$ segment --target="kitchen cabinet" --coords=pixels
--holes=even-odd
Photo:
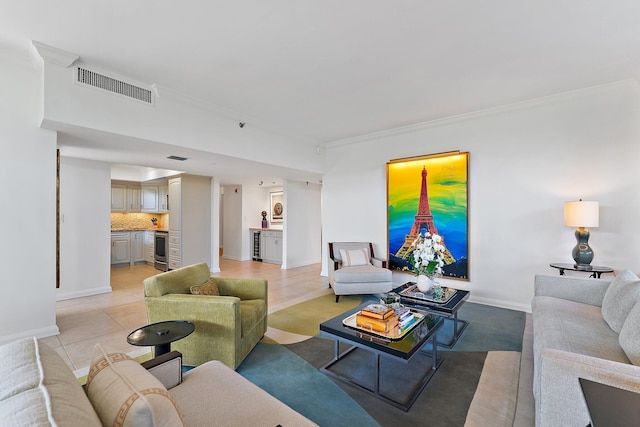
[[[168,185],[162,185],[158,187],[158,212],[161,213],[167,213],[169,209],[169,205],[168,196],[169,198],[168,189]]]
[[[282,231],[280,230],[250,228],[252,260],[281,265],[283,256],[282,243]]]
[[[142,204],[141,184],[135,183],[112,181],[111,188],[111,212],[140,212]]]
[[[211,258],[211,178],[184,174],[168,179],[169,211],[169,269],[174,269],[184,266],[204,262],[210,262]]]
[[[159,211],[158,206],[158,194],[159,194],[157,186],[148,186],[144,185],[146,186],[142,186],[142,190],[141,202],[142,200],[141,211],[143,212],[156,213]]]
[[[111,233],[111,264],[130,264],[130,232],[119,232],[117,233]]]
[[[111,188],[111,212],[127,212],[127,188],[126,184],[116,184],[112,183]]]
[[[154,231],[150,230],[144,231],[144,247],[145,259],[146,263],[150,265],[154,265],[155,257],[154,258],[155,252],[155,246]]]
[[[131,266],[137,262],[144,262],[145,260],[144,235],[145,231],[130,231],[131,253],[131,261],[130,259]]]
[[[264,237],[263,241],[264,243],[264,253],[263,262],[275,264],[282,264],[282,231],[268,231],[263,231]]]
[[[142,205],[141,190],[141,186],[133,184],[127,186],[128,203],[128,212],[140,212]]]

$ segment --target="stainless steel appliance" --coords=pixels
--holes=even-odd
[[[167,231],[155,231],[154,236],[154,267],[159,270],[164,271],[168,271],[168,252],[169,254],[168,244],[169,240]]]

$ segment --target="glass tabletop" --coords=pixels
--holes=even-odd
[[[415,282],[408,282],[392,290],[392,292],[397,293],[400,297],[400,302],[406,305],[418,307],[423,306],[431,311],[439,311],[448,314],[454,314],[459,308],[469,297],[469,291],[456,289],[454,295],[445,302],[447,303],[440,303],[429,300],[422,299],[418,297],[404,295],[403,291],[415,285]]]
[[[361,346],[365,346],[375,350],[408,360],[416,352],[432,337],[443,324],[443,318],[437,315],[431,314],[424,315],[422,321],[401,339],[397,341],[387,340],[371,334],[345,326],[343,320],[359,311],[368,304],[366,303],[360,306],[339,315],[327,321],[320,324],[320,331],[326,335],[332,336],[356,343]]]

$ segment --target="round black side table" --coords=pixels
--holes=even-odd
[[[601,278],[601,274],[606,273],[613,273],[614,270],[612,268],[604,266],[594,266],[584,267],[578,266],[574,264],[568,263],[551,263],[550,265],[551,267],[559,269],[559,275],[565,275],[565,270],[575,271],[582,272],[590,273],[589,277],[596,278]]]
[[[142,327],[130,333],[127,337],[127,342],[132,345],[139,346],[154,346],[154,357],[167,353],[171,350],[171,343],[178,340],[186,337],[192,333],[195,329],[195,325],[189,321],[179,320],[171,320],[150,324]]]

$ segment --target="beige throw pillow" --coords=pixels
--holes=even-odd
[[[122,353],[107,354],[99,344],[95,347],[93,359],[87,379],[86,392],[103,425],[108,426],[146,427],[175,426],[184,426],[184,421],[176,402],[159,380],[138,363],[127,355]]]
[[[220,295],[218,287],[214,279],[211,279],[205,283],[201,285],[195,285],[190,287],[191,294],[198,295],[209,295],[218,296]]]
[[[631,270],[626,270],[616,276],[610,284],[605,294],[602,305],[601,311],[604,319],[613,331],[620,333],[627,317],[629,313],[636,303],[640,298],[640,280]]]
[[[352,250],[348,250],[340,249],[340,254],[342,261],[344,267],[362,265],[366,265],[370,263],[369,259],[369,255],[367,249],[362,249]]]

